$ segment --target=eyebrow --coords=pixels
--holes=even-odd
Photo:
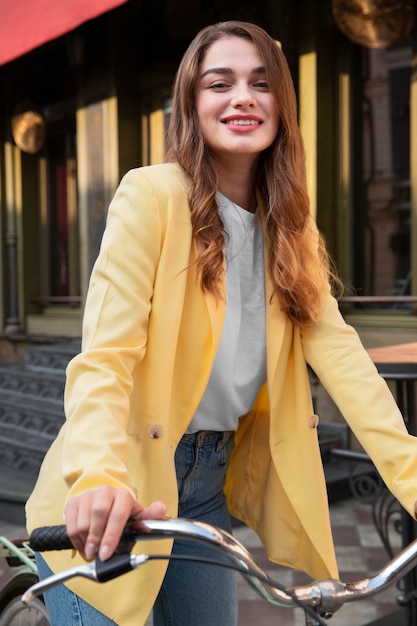
[[[233,68],[223,67],[219,67],[217,68],[210,68],[203,72],[200,78],[203,78],[208,75],[214,74],[218,74],[229,75],[234,73],[232,69]],[[265,74],[265,68],[264,66],[260,66],[255,68],[251,71],[251,74]]]

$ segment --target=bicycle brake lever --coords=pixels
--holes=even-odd
[[[29,605],[35,597],[39,596],[57,585],[75,577],[82,577],[98,583],[105,582],[130,571],[137,568],[148,561],[149,556],[145,554],[138,555],[126,554],[117,554],[105,561],[101,561],[97,556],[96,561],[73,567],[58,573],[39,581],[26,590],[21,599],[24,604]]]
[[[96,579],[96,574],[95,563],[91,562],[84,565],[76,566],[50,576],[36,583],[26,590],[21,599],[24,604],[30,604],[34,598],[40,595],[59,584],[61,584],[70,579],[77,576],[86,578],[95,581]]]

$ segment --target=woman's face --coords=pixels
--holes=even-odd
[[[251,42],[241,37],[231,36],[217,41],[208,49],[201,64],[196,91],[196,108],[200,126],[205,142],[215,156],[222,158],[227,156],[246,155],[256,159],[259,153],[271,145],[277,134],[279,126],[279,113],[277,103],[269,88],[265,73],[264,63],[256,46]]]

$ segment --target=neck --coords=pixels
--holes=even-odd
[[[254,213],[256,212],[257,204],[256,194],[254,189],[246,191],[240,188],[236,188],[230,185],[226,184],[224,185],[220,185],[219,190],[223,195],[235,204],[248,211],[249,212]]]
[[[219,181],[219,191],[231,201],[248,211],[254,213],[256,210],[257,203],[255,189],[255,178],[256,164],[252,164],[251,168],[237,167],[233,164],[227,166],[217,163],[217,170]]]

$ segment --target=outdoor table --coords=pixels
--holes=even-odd
[[[375,364],[381,376],[386,380],[395,381],[396,385],[396,397],[398,405],[406,422],[408,430],[412,435],[417,435],[417,419],[416,404],[417,394],[416,390],[417,372],[417,342],[411,343],[393,345],[368,349],[368,353]]]
[[[417,342],[415,342],[368,349],[368,353],[375,364],[379,373],[384,379],[395,383],[395,395],[398,406],[403,416],[409,432],[417,436]],[[406,625],[411,626],[417,625],[417,567],[405,577],[405,591],[404,596],[408,598],[408,602],[406,606]],[[409,544],[417,535],[417,524],[405,510],[402,519],[402,538],[404,546]],[[417,482],[416,484],[416,501],[417,499]]]

